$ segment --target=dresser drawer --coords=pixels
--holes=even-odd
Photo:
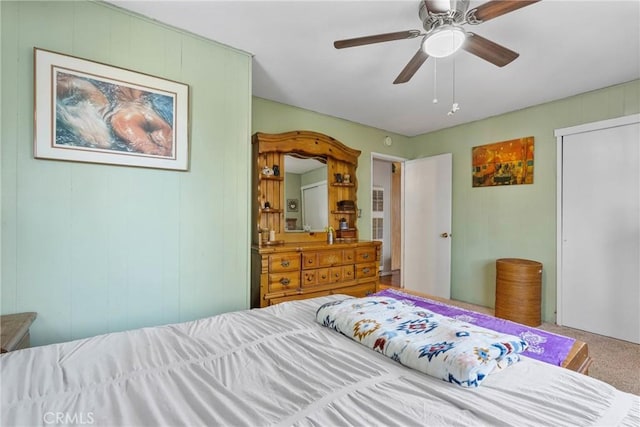
[[[365,263],[356,265],[356,279],[371,277],[375,277],[378,273],[375,261],[372,263]]]
[[[375,282],[373,283],[369,283],[351,286],[347,287],[337,288],[330,291],[330,294],[344,294],[359,298],[368,296],[376,292],[376,286]]]
[[[305,269],[310,269],[317,268],[318,266],[318,253],[316,252],[310,252],[306,253],[302,253],[302,268]]]
[[[319,284],[326,284],[331,282],[331,269],[327,268],[323,268],[315,270],[316,280],[317,278],[316,283]]]
[[[269,272],[274,272],[297,271],[300,269],[300,255],[297,253],[292,253],[290,254],[278,254],[269,256]]]
[[[348,265],[342,267],[342,276],[344,281],[348,281],[356,279],[355,278],[355,272],[354,274],[355,269],[354,265]]]
[[[343,250],[333,250],[331,251],[326,251],[318,252],[318,267],[329,267],[337,265],[343,265]]]
[[[304,270],[302,273],[302,287],[304,287],[313,286],[318,284],[318,269],[315,269],[311,270]]]
[[[286,290],[296,289],[300,287],[300,275],[298,271],[294,272],[290,272],[276,273],[269,274],[269,292],[274,292]]]
[[[329,269],[330,281],[331,283],[335,283],[340,282],[344,280],[343,275],[343,267],[334,267]]]
[[[347,249],[343,250],[343,260],[344,264],[351,264],[355,263],[356,258],[355,257],[355,250],[353,249]]]
[[[302,274],[302,286],[307,287],[317,285],[321,285],[341,282],[345,280],[343,270],[347,267],[333,267],[331,268],[323,268],[308,270],[304,270]],[[353,279],[353,266],[350,266],[350,273],[349,280]]]
[[[323,296],[338,294],[343,294],[355,297],[363,297],[368,296],[376,292],[376,285],[374,281],[373,283],[369,283],[343,287],[337,287],[333,289],[316,291],[312,290],[298,294],[269,299],[268,305],[271,305],[286,301],[298,300]]]
[[[358,263],[367,262],[371,262],[376,261],[376,252],[375,248],[357,248],[355,252],[356,262]]]

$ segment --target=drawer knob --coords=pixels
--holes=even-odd
[[[280,282],[283,286],[288,286],[290,283],[290,279],[286,278],[282,278],[281,277]]]
[[[290,263],[290,261],[288,260],[284,260],[282,261],[281,262],[281,266],[287,268],[285,267],[289,267]]]
[[[366,274],[370,272],[370,268],[363,268],[363,270],[362,270],[364,274]]]
[[[369,257],[369,253],[364,253],[363,256],[364,259],[368,259]]]
[[[326,279],[327,276],[323,274],[321,277],[322,279]]]

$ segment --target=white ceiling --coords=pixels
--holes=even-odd
[[[420,38],[396,41],[338,50],[333,47],[334,40],[413,29],[423,30],[418,15],[418,0],[370,1],[197,1],[175,0],[171,1],[109,1],[117,6],[253,54],[253,95],[408,136],[413,136],[640,78],[640,0],[612,1],[578,0],[545,0],[476,26],[465,26],[482,36],[520,53],[520,58],[501,69],[464,51],[455,54],[455,91],[460,110],[452,116],[446,115],[452,105],[453,58],[437,60],[437,104],[433,104],[434,92],[434,59],[430,57],[407,84],[393,85],[393,81],[420,46]],[[471,0],[471,8],[486,2]]]
[[[285,155],[285,170],[289,173],[302,174],[310,171],[316,169],[326,166],[317,159],[309,158],[299,158],[289,155]]]

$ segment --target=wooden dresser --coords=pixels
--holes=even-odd
[[[359,215],[357,200],[358,181],[357,167],[360,151],[351,148],[329,136],[310,131],[293,131],[279,134],[255,133],[252,139],[252,224],[252,252],[251,307],[262,307],[289,300],[309,298],[338,293],[361,297],[377,291],[382,242],[360,240],[357,224]],[[309,219],[304,215],[305,199],[300,190],[321,183],[327,193],[323,203],[313,204],[312,217],[323,218],[308,229],[300,227]],[[287,161],[291,158],[317,161],[314,170],[305,175],[295,171],[299,178],[291,179],[295,168]],[[329,230],[335,233],[332,244],[328,238]]]
[[[292,243],[275,246],[263,247],[253,246],[252,251],[252,307],[262,307],[289,300],[308,298],[340,293],[360,297],[377,292],[381,242],[358,241],[341,243],[327,244],[322,242],[312,243]]]

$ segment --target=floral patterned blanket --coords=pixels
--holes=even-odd
[[[519,337],[494,331],[451,318],[446,317],[404,301],[388,297],[371,296],[363,298],[350,298],[322,305],[316,313],[316,321],[324,326],[331,328],[368,347],[406,366],[451,383],[464,387],[478,387],[486,376],[497,370],[505,368],[520,360],[519,355],[527,346],[526,342]]]
[[[373,296],[384,296],[407,301],[416,306],[425,308],[436,313],[496,331],[520,337],[527,343],[527,348],[521,355],[558,366],[562,366],[562,364],[569,354],[576,340],[573,338],[559,335],[540,329],[531,327],[504,319],[497,318],[492,316],[464,309],[426,298],[409,294],[396,289],[388,288],[377,293]]]

